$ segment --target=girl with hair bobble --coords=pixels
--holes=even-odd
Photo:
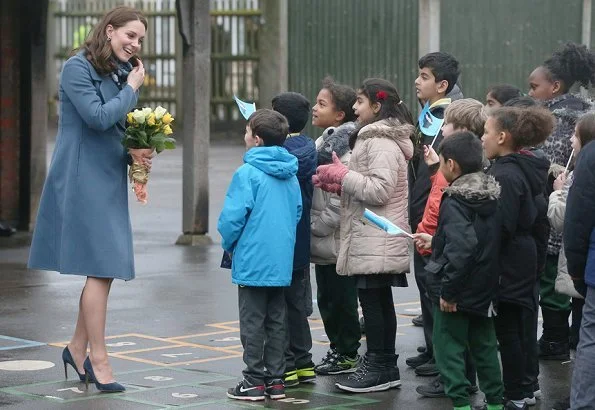
[[[147,27],[147,21],[140,11],[122,6],[108,11],[97,24],[88,39],[74,55],[66,61],[61,74],[59,95],[60,99],[59,128],[52,160],[44,186],[33,236],[28,268],[57,271],[62,274],[85,276],[86,281],[80,297],[77,323],[72,338],[61,354],[66,374],[68,364],[74,369],[81,381],[94,382],[98,390],[105,392],[121,392],[126,388],[114,380],[105,344],[105,333],[107,302],[113,279],[132,280],[135,275],[131,226],[128,207],[127,166],[129,157],[121,143],[125,128],[126,115],[137,103],[139,90],[144,80],[144,66],[136,56],[140,51]],[[150,166],[150,158],[144,158],[145,165]]]
[[[553,132],[541,147],[552,165],[547,192],[547,196],[552,190],[553,180],[561,173],[571,158],[572,152],[570,141],[578,118],[591,108],[593,104],[569,92],[571,87],[577,83],[586,88],[595,84],[595,55],[586,46],[568,42],[561,50],[557,51],[540,66],[533,71],[529,78],[529,95],[543,103],[556,117],[556,125]],[[559,255],[562,239],[561,232],[551,227],[547,250],[545,270],[540,278],[540,302],[543,319],[543,333],[539,341],[539,355],[541,359],[562,360],[569,360],[569,329],[568,320],[571,310],[570,297],[555,292],[555,284]]]
[[[523,109],[512,107],[504,107],[493,111],[487,119],[482,140],[486,156],[494,162],[488,173],[494,176],[501,186],[499,209],[501,223],[500,278],[498,313],[495,320],[496,332],[500,346],[505,396],[508,401],[506,409],[526,408],[525,401],[534,402],[534,383],[527,380],[532,380],[532,365],[536,362],[535,351],[530,345],[534,338],[528,333],[534,330],[533,322],[538,308],[534,293],[538,270],[538,256],[535,238],[533,234],[540,211],[540,198],[544,192],[549,164],[547,160],[539,157],[523,148],[541,145],[554,128],[554,118],[548,110],[540,107]]]
[[[361,221],[365,208],[385,217],[405,230],[409,230],[407,210],[408,200],[407,162],[413,154],[413,145],[411,138],[415,131],[412,116],[393,85],[386,80],[373,78],[364,81],[357,93],[357,99],[353,107],[357,118],[358,126],[350,136],[351,157],[348,166],[343,165],[333,152],[333,164],[319,166],[313,179],[315,184],[324,190],[341,193],[341,241],[337,264],[337,274],[355,277],[358,295],[364,316],[368,350],[358,369],[344,381],[336,383],[337,387],[346,391],[358,393],[387,390],[401,385],[395,350],[396,320],[391,286],[408,286],[405,273],[409,271],[409,245],[405,236],[393,236]]]

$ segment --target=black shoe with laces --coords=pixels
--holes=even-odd
[[[245,379],[241,381],[233,388],[228,389],[227,393],[227,397],[238,400],[251,401],[260,401],[265,400],[265,385],[253,385]]]
[[[270,397],[272,399],[282,399],[286,397],[285,391],[285,387],[284,383],[282,379],[273,379],[266,383],[265,388],[265,395]]]
[[[447,397],[445,390],[444,385],[440,376],[437,376],[433,381],[428,384],[416,387],[416,392],[421,395],[425,397],[432,398],[440,398]],[[476,394],[480,389],[475,385],[470,385],[467,390],[469,395]]]
[[[415,368],[415,373],[416,375],[425,377],[430,376],[435,376],[439,375],[439,371],[438,370],[434,359],[433,358],[426,363]]]
[[[416,356],[410,357],[405,360],[406,365],[412,368],[416,368],[427,363],[432,359],[432,355],[429,354],[425,352]]]
[[[325,355],[318,364],[314,366],[314,371],[317,373],[322,374],[320,373],[319,372],[319,368],[327,365],[327,363],[331,362],[335,359],[333,358],[338,355],[338,353],[335,348],[330,348]]]
[[[355,373],[353,373],[345,380],[335,384],[339,389],[350,392],[357,393],[364,393],[380,391],[384,391],[391,388],[400,387],[401,383],[398,374],[398,368],[391,363],[391,370],[386,364],[384,355],[371,353],[367,353],[361,362]]]

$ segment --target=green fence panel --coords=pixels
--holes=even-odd
[[[452,53],[461,62],[462,68],[461,83],[465,96],[479,99],[484,103],[487,87],[492,84],[507,83],[515,85],[526,93],[528,89],[528,76],[535,67],[541,63],[566,41],[581,42],[582,0],[450,0],[441,2],[441,50]]]
[[[394,83],[403,98],[415,113],[415,103],[414,83],[417,73],[418,45],[418,0],[288,0],[288,34],[289,90],[302,93],[314,104],[322,79],[329,74],[337,81],[357,88],[366,77],[382,77]],[[306,130],[310,136],[314,137],[321,134],[321,130],[315,129],[310,124]]]

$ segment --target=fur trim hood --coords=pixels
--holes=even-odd
[[[413,155],[413,144],[410,137],[415,134],[415,126],[408,124],[403,124],[394,118],[389,118],[366,125],[359,130],[357,138],[363,140],[371,138],[387,138],[395,141],[402,151],[406,159],[409,160]]]
[[[568,93],[554,98],[543,103],[546,108],[550,109],[555,116],[560,119],[574,122],[587,111],[593,108],[593,101],[582,97],[583,96]]]
[[[349,145],[349,135],[355,130],[356,126],[354,122],[348,122],[336,127],[330,127],[325,130],[320,138],[316,141],[318,156],[318,165],[328,164],[332,162],[332,152],[334,151],[337,155],[340,158],[350,150]]]
[[[469,200],[498,199],[500,195],[501,187],[494,177],[487,175],[482,172],[478,172],[474,173],[463,175],[454,181],[451,185],[444,189],[445,193],[451,196],[457,195]]]

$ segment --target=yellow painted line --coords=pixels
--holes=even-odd
[[[181,339],[186,339],[196,337],[201,337],[215,335],[237,332],[237,330],[221,330],[219,331],[210,332],[181,336],[179,336],[167,338],[167,340],[171,341],[175,341]]]
[[[121,356],[120,357],[118,353],[108,353],[109,356],[118,358],[120,359],[132,361],[141,363],[154,365],[167,367],[169,365],[166,363],[149,360],[135,357]]]
[[[324,342],[313,340],[312,343],[315,344],[319,345],[326,346],[330,345],[330,342]]]
[[[402,303],[394,304],[395,307],[404,306],[416,305],[420,305],[420,302],[418,301],[414,301],[416,302],[406,302]]]
[[[112,352],[114,353],[127,355],[128,354],[132,354],[146,352],[161,350],[172,348],[187,347],[183,344],[179,344],[177,345],[160,346],[156,347],[139,349],[135,350],[122,351]]]
[[[236,351],[236,354],[227,356],[222,356],[210,358],[200,359],[191,361],[176,363],[169,364],[166,366],[173,367],[192,364],[202,363],[214,361],[230,359],[240,357],[242,357],[243,353],[237,353]]]

